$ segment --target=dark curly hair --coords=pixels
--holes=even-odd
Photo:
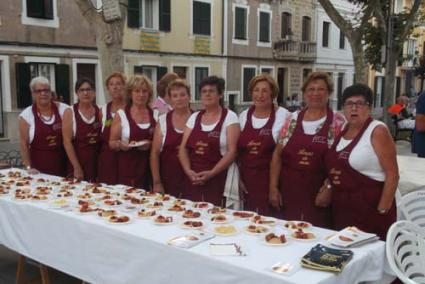
[[[342,100],[342,104],[344,104],[347,99],[354,96],[362,96],[371,107],[373,103],[373,92],[370,87],[364,84],[358,83],[356,83],[348,87],[343,91]]]

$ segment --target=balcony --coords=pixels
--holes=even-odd
[[[273,55],[275,59],[283,60],[287,60],[314,61],[316,57],[316,42],[301,42],[289,39],[283,39],[278,41],[274,42]]]

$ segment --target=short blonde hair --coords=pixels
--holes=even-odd
[[[272,91],[271,97],[274,99],[278,96],[279,91],[279,87],[275,79],[270,76],[271,75],[266,74],[262,74],[254,77],[250,80],[248,87],[248,91],[251,96],[257,83],[264,81],[268,83]]]
[[[170,97],[172,95],[170,94],[173,89],[181,87],[186,89],[187,93],[189,96],[190,98],[190,87],[186,81],[186,80],[181,79],[177,79],[175,80],[170,82],[167,87],[167,93]]]
[[[313,81],[319,80],[323,80],[326,84],[328,89],[329,94],[332,94],[334,90],[334,84],[332,79],[329,75],[329,74],[325,72],[317,71],[318,72],[313,72],[309,74],[308,78],[306,80],[303,84],[301,89],[304,94],[306,90],[308,85]]]
[[[151,81],[144,75],[134,75],[130,77],[126,83],[125,88],[125,93],[127,104],[131,105],[132,104],[132,100],[131,95],[132,97],[132,91],[136,89],[140,89],[144,87],[148,89],[149,97],[147,103],[148,106],[151,103],[153,95],[153,89]]]
[[[105,82],[105,86],[108,86],[110,80],[115,77],[120,78],[124,86],[126,82],[126,76],[123,74],[119,72],[115,72],[111,74],[106,78]]]

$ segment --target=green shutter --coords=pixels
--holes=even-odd
[[[143,74],[143,66],[134,66],[133,70],[134,74],[134,75],[139,74]]]
[[[167,32],[171,31],[171,5],[170,0],[160,0],[159,3],[159,30]]]
[[[206,3],[195,1],[193,3],[193,34],[210,35],[211,33],[210,21],[211,13],[211,5],[208,3]]]
[[[251,79],[255,76],[255,72],[256,72],[255,68],[244,68],[243,71],[243,101],[246,102],[252,101],[252,99],[248,91],[248,86]]]
[[[246,9],[237,7],[235,9],[235,38],[237,39],[241,39],[245,40],[246,38]]]
[[[127,20],[127,24],[129,28],[139,28],[139,10],[140,8],[139,3],[140,5],[139,0],[128,0],[128,9]]]
[[[55,83],[56,87],[55,91],[58,98],[62,98],[64,103],[70,104],[71,103],[70,96],[70,70],[69,65],[65,64],[59,64],[55,65]]]
[[[53,0],[44,0],[44,18],[49,19],[54,19],[53,12]]]
[[[43,13],[44,0],[26,0],[27,8],[27,15],[28,17],[43,18],[44,12]]]
[[[31,92],[29,86],[29,84],[31,80],[30,68],[30,64],[26,63],[16,63],[17,97],[17,104],[19,109],[22,109],[32,104],[32,99]]]
[[[167,67],[157,67],[157,80],[159,81],[167,72]]]
[[[260,12],[260,35],[259,40],[262,42],[270,42],[270,14],[268,13]]]

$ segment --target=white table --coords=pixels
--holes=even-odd
[[[425,186],[425,158],[420,158],[412,156],[408,156],[398,155],[397,158],[398,165],[400,178],[398,187],[401,195],[408,193],[417,189]]]
[[[302,268],[290,277],[281,276],[268,271],[271,265],[279,261],[299,262],[300,258],[317,242],[304,243],[295,241],[283,247],[271,247],[260,244],[256,237],[242,233],[232,237],[217,237],[187,250],[172,247],[165,244],[169,239],[188,232],[175,225],[169,226],[157,226],[146,220],[136,220],[133,224],[121,225],[108,224],[95,215],[89,216],[59,210],[49,209],[47,203],[40,202],[16,201],[3,195],[0,199],[0,242],[7,247],[44,264],[72,275],[91,283],[113,284],[128,283],[188,283],[252,284],[313,283],[357,283],[361,281],[380,281],[384,275],[385,253],[385,243],[379,241],[354,250],[354,258],[340,275]],[[214,257],[209,254],[208,246],[209,242],[224,243],[236,241],[249,248],[247,257]],[[324,238],[333,232],[315,227],[315,232]],[[235,226],[242,228],[248,221],[236,221]]]

